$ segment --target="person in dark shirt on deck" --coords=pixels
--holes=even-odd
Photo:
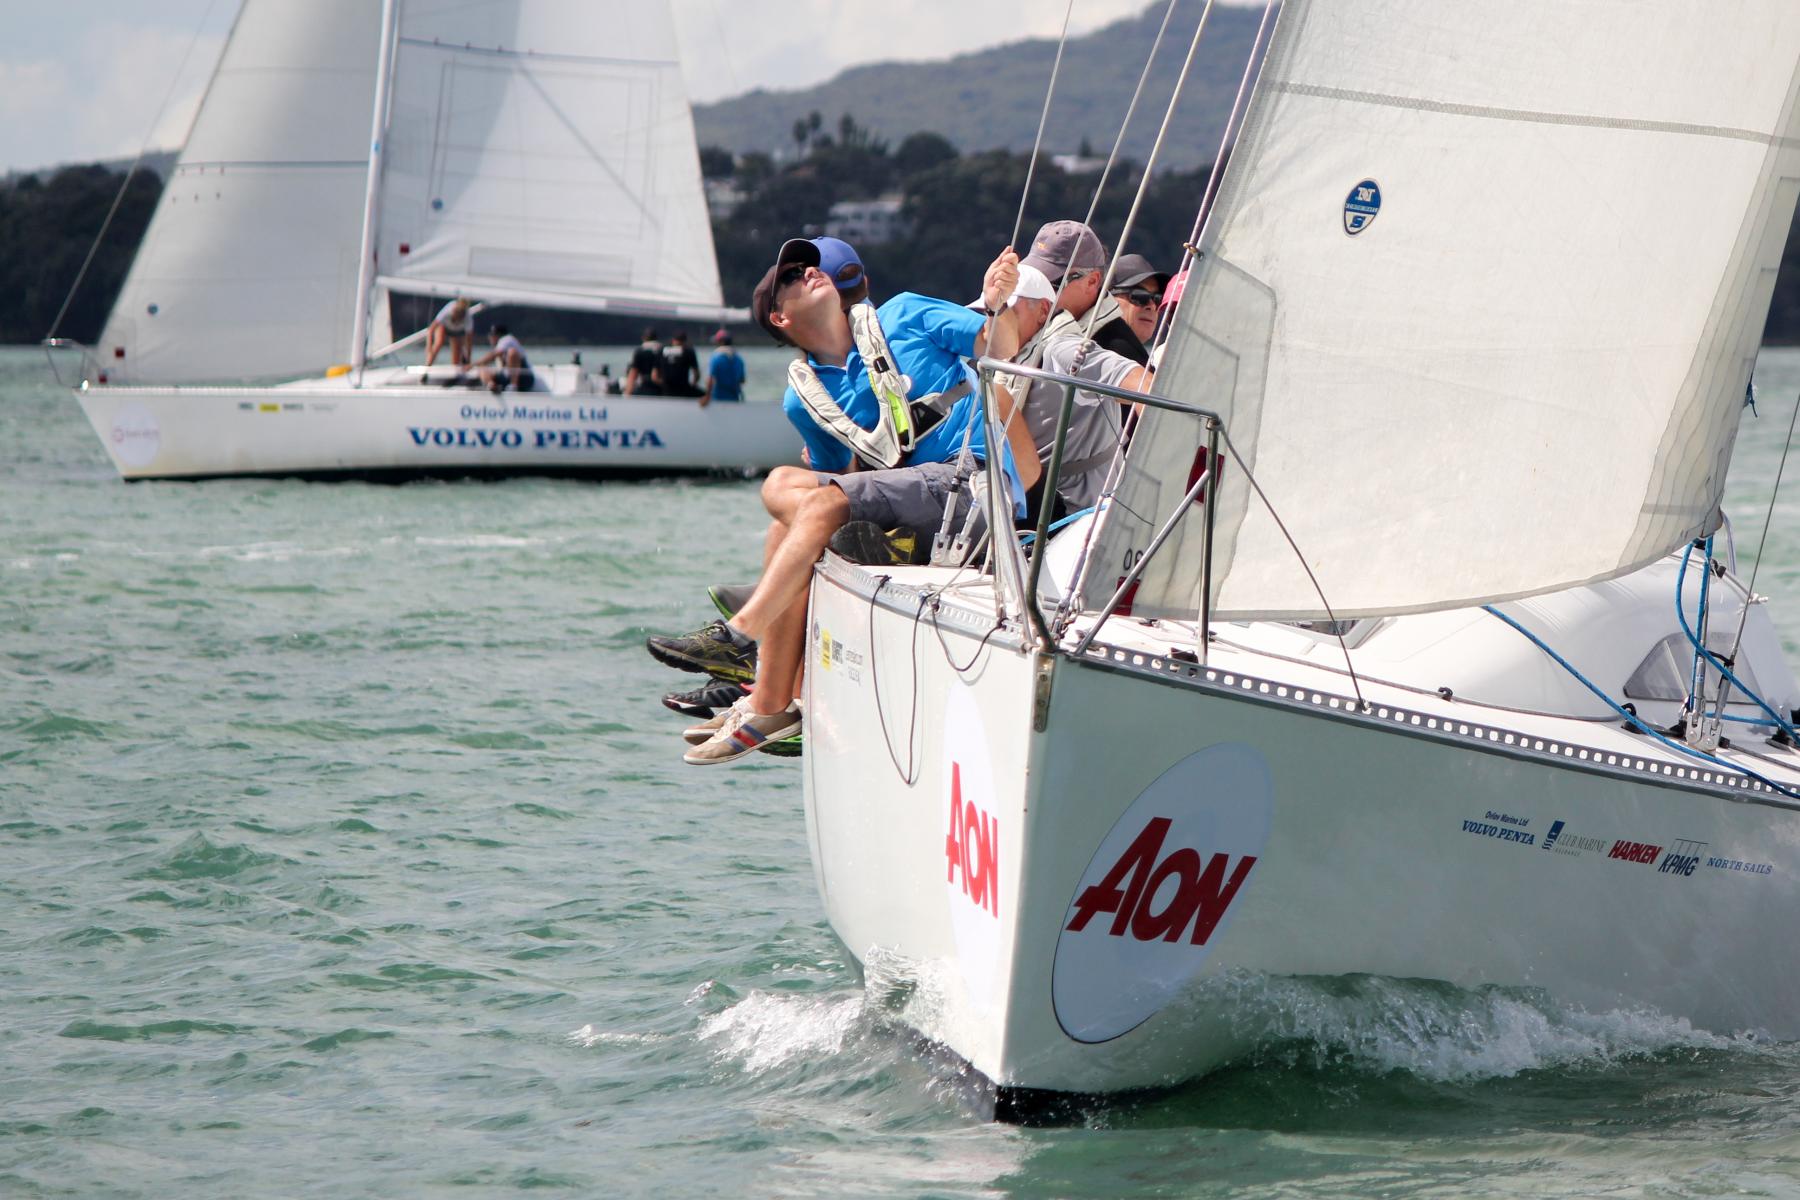
[[[689,343],[685,330],[678,329],[672,334],[670,343],[662,348],[662,381],[665,394],[680,397],[697,397],[705,395],[699,385],[699,366],[696,353]]]
[[[646,328],[643,332],[641,345],[633,352],[625,377],[623,391],[629,395],[665,395],[662,377],[663,363],[662,346],[655,328]]]

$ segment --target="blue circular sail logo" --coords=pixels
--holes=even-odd
[[[1343,208],[1344,231],[1349,235],[1354,236],[1361,233],[1374,221],[1381,208],[1381,193],[1379,185],[1373,179],[1365,179],[1354,186],[1346,197]]]

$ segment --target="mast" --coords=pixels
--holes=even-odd
[[[350,357],[355,386],[361,386],[366,359],[370,293],[375,273],[374,255],[383,148],[388,120],[388,95],[394,60],[397,0],[383,0],[379,54],[371,124],[370,148],[359,258],[358,282],[353,312]]]

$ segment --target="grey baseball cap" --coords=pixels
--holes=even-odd
[[[1045,223],[1033,237],[1030,249],[1022,261],[1042,272],[1051,282],[1058,282],[1072,269],[1099,269],[1105,266],[1107,256],[1100,240],[1090,228],[1078,221],[1063,220]]]

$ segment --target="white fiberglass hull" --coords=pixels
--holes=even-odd
[[[1208,669],[1167,653],[1092,650],[1084,659],[1036,654],[994,623],[974,592],[965,616],[947,602],[936,617],[903,582],[941,582],[949,574],[897,569],[874,601],[872,578],[829,557],[815,580],[807,675],[806,805],[819,886],[832,926],[876,982],[910,985],[900,1017],[986,1075],[1004,1104],[1040,1093],[1097,1093],[1171,1084],[1235,1058],[1279,1028],[1259,978],[1362,974],[1535,988],[1595,1012],[1649,1007],[1713,1031],[1800,1036],[1800,958],[1784,949],[1783,933],[1800,913],[1800,805],[1605,723],[1487,709],[1433,695],[1367,692],[1376,707],[1364,716],[1335,691],[1250,672],[1281,663],[1221,651]],[[1758,773],[1790,787],[1800,781],[1800,755],[1759,744]]]
[[[758,473],[797,460],[798,441],[778,404],[717,402],[702,408],[692,399],[535,391],[492,394],[484,390],[404,383],[356,390],[336,380],[276,387],[85,387],[77,393],[84,411],[122,477],[134,479],[259,475],[396,477],[471,474],[552,474],[627,476],[705,472]]]

